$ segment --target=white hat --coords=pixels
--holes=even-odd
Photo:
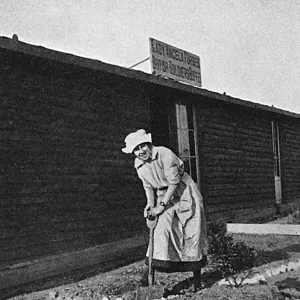
[[[126,147],[121,149],[125,153],[132,153],[135,147],[143,143],[152,143],[151,133],[147,134],[146,135],[146,131],[144,129],[140,129],[135,132],[131,133],[128,135],[126,137],[124,141],[125,141]]]

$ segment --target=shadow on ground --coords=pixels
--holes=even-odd
[[[257,268],[262,265],[271,263],[276,261],[287,260],[291,257],[292,252],[296,253],[300,253],[300,244],[294,244],[282,249],[270,250],[271,251],[262,250],[258,250],[258,257],[256,263]],[[185,295],[193,292],[193,277],[191,277],[186,279],[175,284],[171,289],[167,289],[165,296],[174,295]],[[209,271],[202,274],[202,288],[209,288],[217,282],[222,279],[221,273]],[[288,288],[293,286],[298,285],[300,291],[300,281],[296,282],[294,278],[290,285],[287,279],[277,285],[279,289]]]
[[[276,261],[282,260],[286,260],[291,257],[285,249],[280,249],[278,250],[268,251],[260,250],[258,251],[257,266],[270,263]]]
[[[294,288],[295,289],[299,291],[300,291],[300,279],[298,278],[292,278],[288,277],[281,281],[278,281],[275,283],[279,290],[288,289]]]
[[[186,295],[190,294],[191,295],[195,293],[194,286],[194,281],[193,277],[190,277],[178,282],[169,289],[166,289],[165,292],[164,297],[168,297],[170,295]],[[221,277],[220,273],[216,272],[206,272],[202,274],[202,280],[201,289],[206,288],[210,288],[210,287],[221,279]]]

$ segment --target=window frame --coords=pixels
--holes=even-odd
[[[197,130],[196,113],[196,109],[194,104],[190,102],[176,101],[174,104],[174,110],[175,122],[173,122],[172,131],[176,133],[173,135],[173,139],[177,139],[172,144],[177,150],[178,155],[184,162],[188,160],[188,170],[186,170],[186,163],[185,166],[185,171],[191,175],[191,176],[200,188],[200,172],[199,163],[198,146]],[[184,141],[188,142],[188,154],[182,154],[182,146]],[[185,111],[186,117],[181,118],[181,114],[180,112],[183,108]],[[185,138],[181,137],[185,134]],[[194,165],[192,164],[194,159]],[[191,152],[191,148],[193,149]]]

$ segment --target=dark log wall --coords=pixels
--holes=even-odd
[[[197,115],[199,142],[201,181],[201,187],[204,198],[206,210],[210,220],[220,217],[236,221],[244,215],[274,206],[275,200],[271,121],[267,114],[260,113],[253,109],[242,108],[238,106],[217,103],[212,100],[206,101],[200,98],[197,102]]]
[[[300,123],[299,119],[291,119],[283,118],[279,120],[280,132],[280,138],[281,158],[282,180],[283,203],[290,203],[300,200]]]
[[[275,192],[271,121],[278,118],[281,131],[282,177],[283,203],[289,203],[299,199],[300,189],[300,123],[298,119],[281,116],[252,108],[235,105],[162,86],[107,73],[74,66],[2,49],[0,53],[0,147],[1,151],[0,176],[0,266],[32,259],[81,249],[137,235],[146,230],[142,210],[146,202],[143,189],[133,167],[133,157],[122,152],[124,138],[129,132],[142,128],[152,132],[154,144],[172,147],[172,140],[176,140],[175,133],[174,103],[179,100],[195,102],[197,113],[198,147],[200,160],[201,190],[209,220],[220,218],[237,221],[247,216],[275,207]]]
[[[1,159],[0,216],[0,265],[71,251],[133,236],[140,232],[145,226],[141,211],[145,204],[145,196],[133,167],[133,158],[121,152],[125,135],[143,125],[146,129],[150,128],[149,102],[145,85],[134,80],[64,64],[2,49],[0,53],[0,111],[1,115],[0,136]]]
[[[170,131],[169,118],[170,102],[171,104],[170,96],[170,92],[168,89],[157,86],[151,90],[151,129],[153,145],[160,146],[170,147]]]

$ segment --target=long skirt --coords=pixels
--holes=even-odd
[[[166,272],[193,271],[201,269],[206,258],[208,245],[207,244],[206,224],[203,206],[203,200],[196,184],[187,173],[182,178],[174,196],[166,207],[163,213],[159,215],[157,224],[154,230],[153,261],[153,268]],[[158,195],[158,203],[163,197],[163,192]],[[149,247],[146,255],[149,256]]]

